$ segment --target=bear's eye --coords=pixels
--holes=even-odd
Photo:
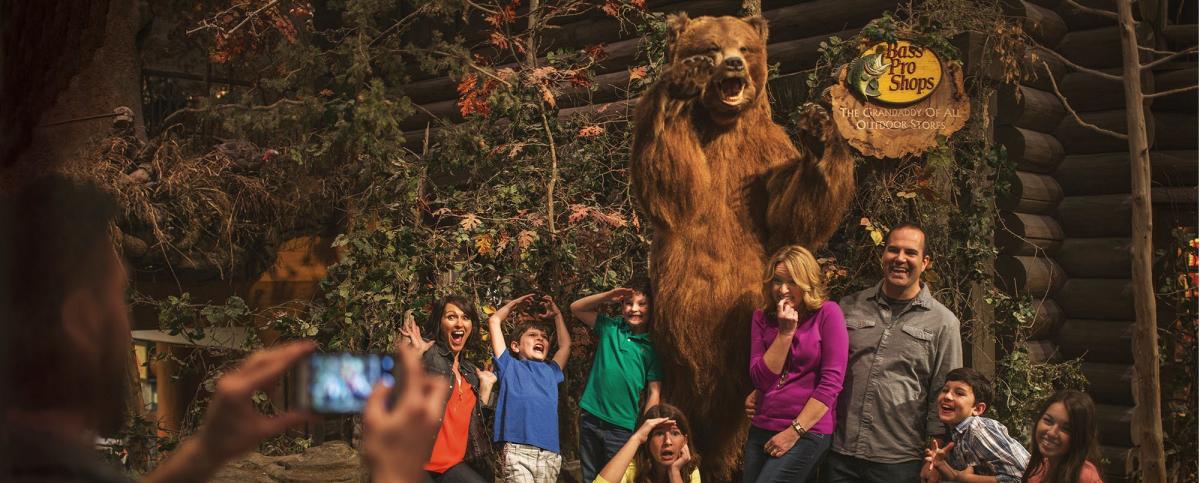
[[[714,54],[720,52],[720,47],[716,45],[711,45],[707,50],[708,53],[710,53]]]
[[[751,48],[747,47],[744,46],[739,49],[741,53],[745,54],[746,53],[750,52]]]

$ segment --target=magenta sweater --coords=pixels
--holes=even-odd
[[[760,393],[752,423],[755,427],[772,431],[783,431],[797,417],[810,398],[815,398],[830,409],[809,431],[822,434],[832,434],[836,419],[835,410],[838,396],[842,389],[849,351],[847,330],[842,309],[833,301],[825,301],[818,310],[805,316],[798,322],[784,369],[786,375],[782,378],[767,367],[763,358],[779,331],[775,317],[760,310],[755,311],[752,318],[750,360],[749,370],[752,383]]]

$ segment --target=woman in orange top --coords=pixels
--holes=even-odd
[[[492,390],[497,378],[492,372],[479,369],[469,360],[461,355],[464,348],[479,341],[473,324],[478,318],[472,303],[464,297],[451,295],[436,302],[424,329],[435,336],[432,341],[421,338],[421,329],[412,321],[407,321],[401,332],[408,342],[423,351],[422,362],[427,372],[447,377],[451,387],[446,404],[443,419],[430,460],[424,467],[431,481],[441,483],[490,483],[492,479],[491,455],[492,447],[484,423],[482,408],[492,406]]]

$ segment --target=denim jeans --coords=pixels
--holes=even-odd
[[[579,434],[580,458],[582,478],[584,483],[592,483],[603,468],[629,439],[634,434],[631,430],[611,424],[592,415],[586,411],[581,411]]]
[[[880,463],[840,454],[831,451],[821,472],[821,483],[840,483],[857,482],[880,483],[919,483],[922,461],[918,460],[900,463]]]
[[[751,426],[749,432],[744,452],[743,473],[743,483],[805,482],[814,472],[822,457],[829,449],[832,439],[831,435],[807,432],[781,457],[772,457],[766,454],[763,447],[777,432]]]

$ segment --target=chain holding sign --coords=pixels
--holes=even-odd
[[[863,51],[858,58],[839,71],[838,81],[830,90],[834,120],[839,131],[849,144],[866,157],[891,158],[920,154],[936,146],[938,136],[948,136],[965,126],[970,113],[970,103],[964,88],[962,69],[958,63],[943,63],[931,50],[902,40],[895,43],[878,43]]]

